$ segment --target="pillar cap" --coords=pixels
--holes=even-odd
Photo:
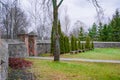
[[[25,30],[21,30],[18,34],[18,36],[21,35],[28,35]]]
[[[37,37],[37,34],[36,33],[32,31],[33,32],[31,32],[27,35]]]

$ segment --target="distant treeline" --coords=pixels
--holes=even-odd
[[[94,22],[93,26],[89,29],[89,31],[88,35],[95,41],[116,41],[114,42],[120,41],[120,14],[118,10],[116,10],[116,11],[112,18],[108,24],[105,24],[99,23],[99,25],[96,25]]]

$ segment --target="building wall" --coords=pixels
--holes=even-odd
[[[7,45],[6,41],[2,40],[0,40],[0,80],[6,80],[8,75],[7,72],[8,74],[8,43]],[[4,61],[4,63],[2,65],[1,62]]]

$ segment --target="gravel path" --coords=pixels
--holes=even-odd
[[[75,58],[60,58],[61,61],[76,61],[87,62],[91,62],[104,63],[119,63],[120,65],[120,60],[99,60],[93,59],[89,59]],[[44,60],[54,60],[54,58],[52,57],[30,57],[28,58],[32,58]]]

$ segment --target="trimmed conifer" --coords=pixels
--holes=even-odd
[[[89,51],[90,47],[90,37],[88,35],[86,38],[85,49],[88,49]]]

